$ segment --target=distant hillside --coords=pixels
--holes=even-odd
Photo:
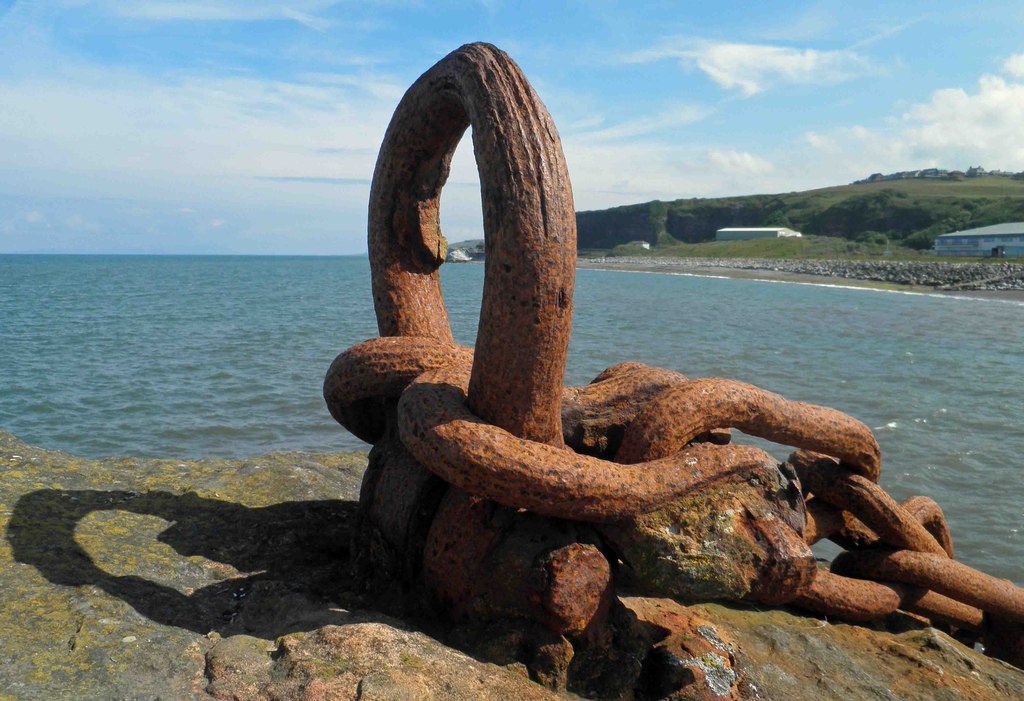
[[[936,235],[1003,222],[1024,220],[1024,181],[996,175],[955,180],[933,179],[907,179],[849,185],[782,194],[650,202],[604,210],[577,212],[578,242],[579,249],[606,249],[638,239],[654,244],[695,243],[714,240],[716,230],[723,227],[780,225],[813,235],[836,237],[861,242],[889,241],[912,248],[929,249]]]

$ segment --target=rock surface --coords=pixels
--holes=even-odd
[[[240,460],[175,461],[116,458],[94,461],[28,446],[8,434],[0,435],[0,699],[362,699],[559,698],[528,679],[517,665],[500,666],[475,660],[402,622],[371,610],[372,600],[354,591],[347,566],[348,544],[365,455],[280,453]],[[658,698],[677,678],[694,682],[683,698],[791,698],[810,691],[827,699],[1024,698],[1024,672],[979,654],[904,615],[889,622],[894,631],[834,624],[783,610],[707,604],[687,607],[662,599],[624,599],[627,606],[660,642],[645,661],[638,698]]]
[[[0,621],[0,699],[400,699],[549,698],[552,694],[516,672],[477,661],[377,613],[348,611],[359,597],[348,589],[347,557],[351,523],[366,458],[360,454],[313,455],[281,452],[244,460],[173,461],[120,458],[92,461],[29,446],[0,432]]]

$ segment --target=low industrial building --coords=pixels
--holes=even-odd
[[[933,248],[936,255],[952,257],[984,257],[1013,258],[1024,257],[1024,222],[1011,222],[944,234],[936,237]]]
[[[765,238],[777,238],[802,237],[801,233],[785,227],[754,227],[752,228],[722,228],[717,230],[716,235],[716,241],[730,241]]]

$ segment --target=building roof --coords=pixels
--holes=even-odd
[[[982,227],[940,235],[936,238],[972,236],[987,236],[1011,234],[1024,234],[1024,222],[1010,222]]]

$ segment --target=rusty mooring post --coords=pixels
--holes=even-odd
[[[415,82],[397,107],[378,156],[368,212],[373,295],[380,335],[338,355],[325,377],[324,395],[333,417],[373,447],[361,491],[354,551],[360,571],[377,593],[401,597],[423,588],[448,619],[536,631],[531,671],[552,685],[563,685],[574,644],[615,657],[623,636],[608,635],[604,623],[616,606],[616,579],[621,574],[640,592],[690,601],[717,598],[787,604],[852,621],[876,620],[902,607],[985,640],[995,654],[1020,665],[1024,591],[953,562],[953,545],[940,508],[924,497],[897,504],[876,484],[882,464],[878,444],[865,424],[835,410],[785,399],[752,385],[718,378],[695,379],[635,362],[612,366],[586,387],[562,387],[572,314],[576,235],[571,187],[556,129],[545,108],[513,60],[492,45],[470,44],[449,54]],[[457,143],[470,125],[481,184],[487,261],[476,349],[460,347],[453,340],[437,275],[447,247],[439,224],[439,199]],[[729,427],[802,449],[782,464],[760,449],[730,443]],[[850,549],[832,573],[818,570],[808,544],[827,536]],[[641,673],[631,667],[624,685]]]
[[[515,63],[492,46],[470,45],[453,52],[415,82],[400,102],[381,147],[371,193],[369,239],[375,308],[381,336],[437,340],[443,360],[470,372],[467,406],[480,418],[526,440],[562,447],[561,396],[571,320],[575,255],[575,220],[570,184],[558,136],[550,116]],[[487,613],[519,614],[538,619],[557,632],[579,632],[610,599],[610,565],[595,544],[598,536],[584,526],[566,523],[558,526],[453,488],[440,489],[392,437],[374,457],[374,468],[360,501],[364,519],[396,555],[408,577],[420,563],[428,587],[452,614],[480,616]],[[473,355],[462,354],[453,343],[437,275],[446,247],[439,225],[439,199],[455,148],[468,125],[473,127],[474,149],[482,183],[484,223],[488,256],[478,341]],[[410,522],[409,514],[431,515]]]

